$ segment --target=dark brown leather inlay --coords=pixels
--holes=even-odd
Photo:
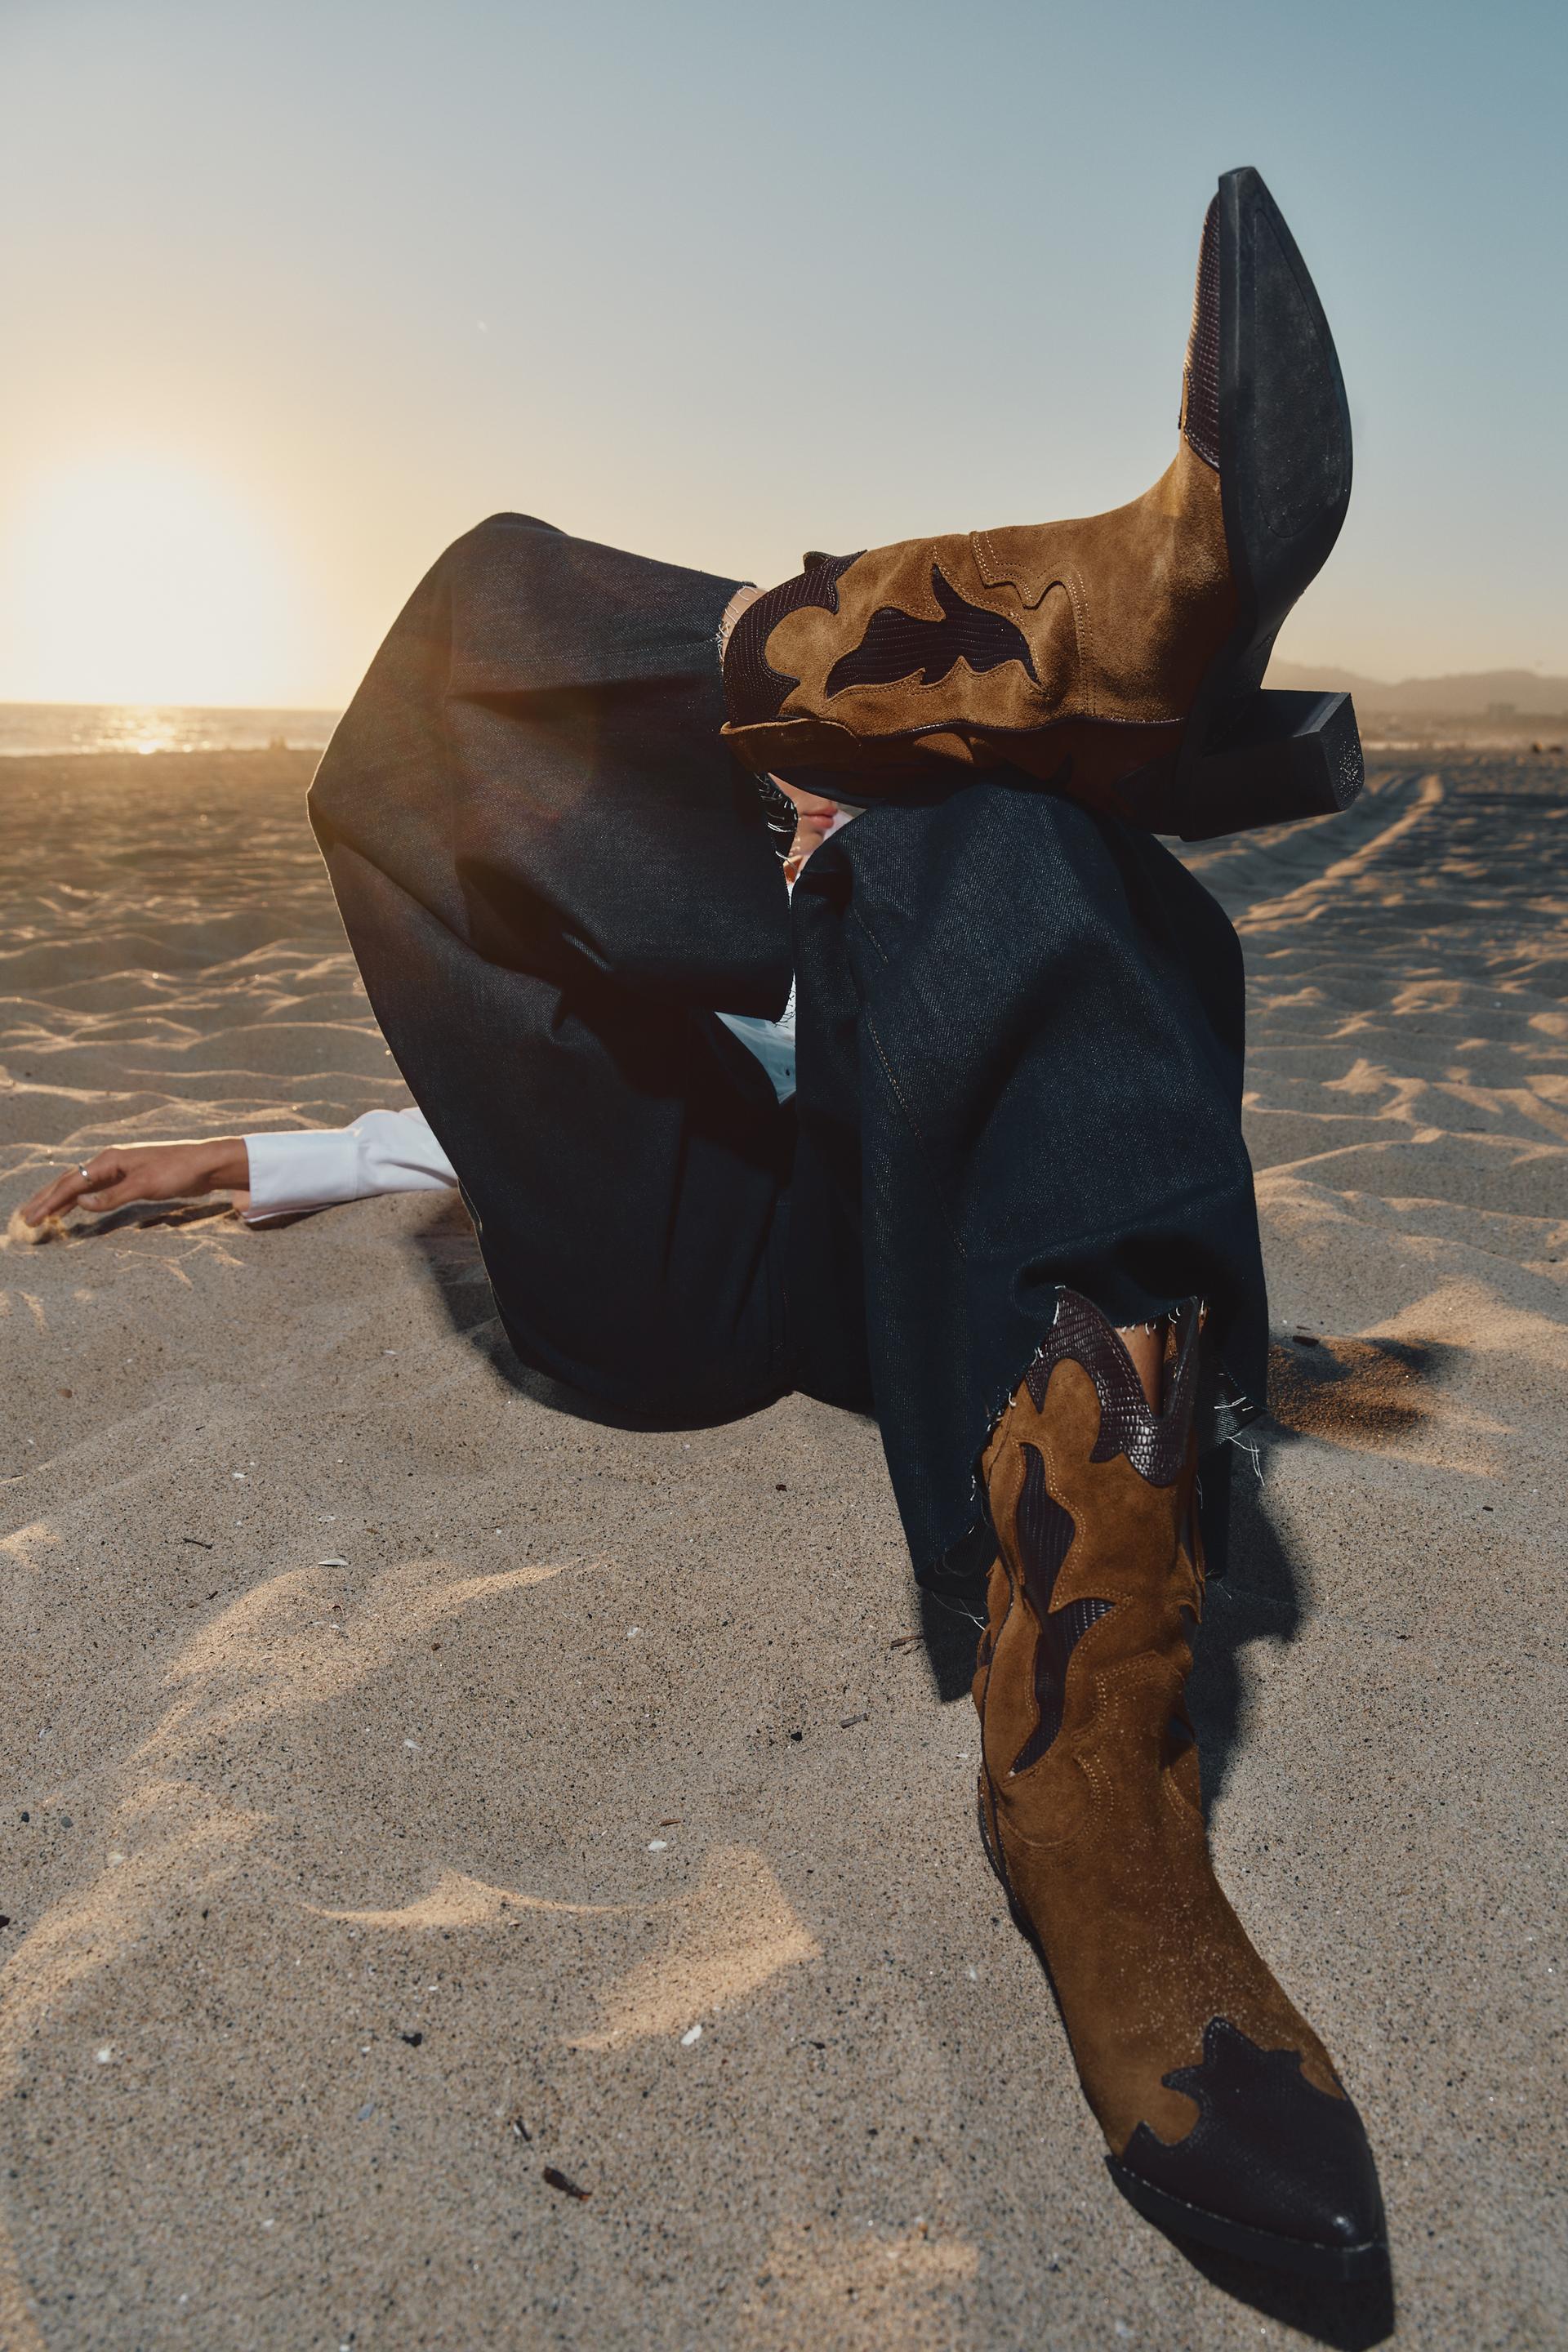
[[[773,670],[763,650],[772,631],[786,614],[808,607],[837,611],[837,581],[857,557],[823,557],[797,575],[767,592],[745,609],[731,631],[722,667],[729,718],[734,725],[749,724],[774,717],[797,680]]]
[[[1026,1444],[1020,1449],[1025,1458],[1024,1476],[1015,1522],[1026,1593],[1041,1631],[1036,1650],[1034,1678],[1039,1721],[1011,1766],[1015,1774],[1026,1769],[1047,1752],[1060,1731],[1064,1710],[1068,1665],[1076,1645],[1090,1626],[1110,1612],[1112,1603],[1098,1598],[1079,1599],[1054,1612],[1051,1605],[1058,1576],[1077,1531],[1073,1519],[1049,1492],[1044,1459],[1037,1447]]]
[[[1181,426],[1191,447],[1216,472],[1219,467],[1219,224],[1217,197],[1209,206],[1202,239],[1192,322],[1184,373]]]
[[[931,572],[931,589],[943,617],[933,622],[893,606],[882,606],[872,614],[859,644],[837,661],[827,677],[824,692],[831,698],[852,686],[882,686],[917,677],[922,685],[937,684],[962,661],[977,676],[1015,659],[1033,680],[1037,677],[1027,638],[1006,616],[968,603],[934,564]]]
[[[1053,1368],[1065,1359],[1079,1362],[1093,1381],[1100,1405],[1101,1430],[1089,1459],[1101,1464],[1123,1454],[1147,1482],[1161,1487],[1172,1486],[1180,1474],[1185,1455],[1198,1367],[1199,1316],[1192,1307],[1182,1316],[1179,1346],[1173,1370],[1168,1370],[1164,1410],[1157,1416],[1147,1404],[1138,1373],[1115,1330],[1090,1303],[1071,1290],[1065,1290],[1053,1325],[1025,1380],[1036,1409],[1042,1408]]]

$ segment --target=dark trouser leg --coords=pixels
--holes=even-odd
[[[870,1360],[890,1467],[918,1563],[939,1591],[974,1607],[980,1580],[962,1577],[966,1524],[986,1512],[968,1565],[989,1570],[973,1688],[980,1721],[982,1833],[1016,1917],[1039,1950],[1120,2189],[1160,2225],[1237,2254],[1336,2282],[1371,2275],[1384,2258],[1381,2196],[1366,2133],[1321,2042],[1250,1942],[1216,1880],[1205,1837],[1197,1746],[1184,1696],[1205,1605],[1205,1567],[1194,1512],[1203,1368],[1212,1331],[1240,1385],[1260,1392],[1263,1288],[1249,1172],[1239,1130],[1241,960],[1226,919],[1157,844],[1065,803],[987,784],[894,830],[892,810],[824,871],[798,919],[841,999],[858,1003],[864,1237]],[[1210,1327],[1186,1313],[1153,1410],[1112,1326],[1156,1317],[1197,1296],[1210,1302]],[[802,1082],[832,1063],[801,1045]],[[968,1474],[981,1438],[983,1499]],[[803,1151],[817,1124],[803,1098]]]
[[[891,1475],[918,1573],[975,1601],[993,1550],[973,1469],[987,1435],[1037,1348],[1063,1285],[1084,1293],[1118,1325],[1159,1317],[1194,1294],[1208,1299],[1218,1351],[1236,1387],[1260,1402],[1266,1310],[1251,1176],[1240,1130],[1243,1007],[1240,950],[1221,909],[1154,839],[1051,794],[984,778],[934,806],[872,808],[816,854],[795,893],[795,925],[800,980],[800,1135],[792,1265],[844,1264],[857,1231],[862,1246],[868,1364]],[[814,1318],[798,1332],[802,1385],[822,1390],[832,1370],[816,1358]]]
[[[1204,1582],[1192,1515],[1199,1327],[1189,1316],[1169,1393],[1152,1412],[1112,1330],[1201,1297],[1236,1387],[1260,1395],[1264,1292],[1249,1171],[1240,1132],[1241,964],[1235,936],[1214,903],[1153,841],[1047,793],[982,778],[934,807],[880,806],[818,851],[797,889],[793,920],[800,992],[798,1144],[764,1077],[706,1008],[778,1013],[788,972],[783,895],[754,809],[713,744],[719,670],[711,636],[730,586],[507,522],[460,542],[415,596],[324,761],[311,809],[371,997],[394,1050],[462,1177],[504,1318],[526,1358],[639,1416],[715,1417],[762,1402],[787,1381],[847,1405],[873,1397],[916,1566],[930,1585],[972,1605],[991,1562],[988,1633],[978,1668],[983,1813],[994,1862],[1047,1958],[1118,2181],[1143,2211],[1234,2251],[1350,2278],[1379,2255],[1382,2219],[1366,2138],[1321,2046],[1247,1941],[1212,1877],[1182,1694]]]
[[[481,526],[440,560],[395,625],[321,767],[310,808],[375,1010],[405,1072],[461,1175],[506,1321],[521,1353],[612,1404],[689,1416],[744,1410],[786,1379],[836,1403],[877,1409],[916,1567],[929,1579],[978,1526],[974,1460],[1068,1283],[1127,1323],[1202,1291],[1238,1385],[1258,1391],[1263,1286],[1240,1129],[1240,963],[1233,934],[1210,899],[1154,842],[1050,794],[982,778],[938,806],[876,808],[816,855],[796,896],[802,1138],[785,1219],[788,1127],[760,1072],[706,1008],[777,1014],[790,975],[785,898],[752,792],[717,740],[722,705],[715,633],[734,583],[620,554],[512,516]]]
[[[670,1424],[722,1420],[768,1402],[789,1385],[782,1265],[794,1121],[753,1057],[710,1015],[651,1003],[609,984],[568,986],[485,961],[369,862],[340,845],[329,854],[334,889],[384,1034],[460,1177],[502,1322],[521,1360],[622,1412]]]
[[[459,1174],[508,1334],[525,1360],[626,1412],[676,1421],[724,1417],[763,1402],[788,1383],[782,1264],[793,1123],[762,1070],[711,1012],[781,1013],[790,971],[785,894],[751,783],[723,751],[716,629],[734,583],[583,542],[521,517],[483,524],[441,558],[395,624],[325,757],[311,792],[311,814],[373,1006],[403,1072]]]

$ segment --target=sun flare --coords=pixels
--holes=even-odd
[[[29,680],[28,700],[155,704],[286,701],[302,654],[297,583],[276,533],[260,512],[228,483],[170,452],[121,452],[89,456],[38,472],[16,517],[4,561],[7,666]]]

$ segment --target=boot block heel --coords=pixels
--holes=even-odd
[[[1364,761],[1352,698],[1346,694],[1262,689],[1247,698],[1211,736],[1204,751],[1180,760],[1169,798],[1174,824],[1162,824],[1160,830],[1175,830],[1184,841],[1198,841],[1254,828],[1342,812],[1357,798],[1364,778]]]

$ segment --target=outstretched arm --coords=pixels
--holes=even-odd
[[[247,1222],[260,1222],[386,1192],[455,1187],[456,1174],[418,1109],[372,1111],[342,1130],[306,1129],[208,1140],[114,1147],[55,1178],[24,1204],[20,1214],[31,1226],[79,1206],[96,1213],[140,1202],[193,1198],[210,1192],[229,1191]]]
[[[241,1210],[248,1223],[301,1214],[325,1206],[392,1192],[456,1188],[457,1174],[417,1107],[399,1110],[373,1110],[342,1129],[312,1129],[254,1134],[247,1137],[249,1168],[249,1198]]]
[[[98,1213],[132,1202],[188,1198],[216,1191],[247,1192],[250,1179],[247,1146],[243,1138],[113,1147],[100,1152],[53,1180],[22,1205],[23,1220],[33,1227],[78,1205]]]

